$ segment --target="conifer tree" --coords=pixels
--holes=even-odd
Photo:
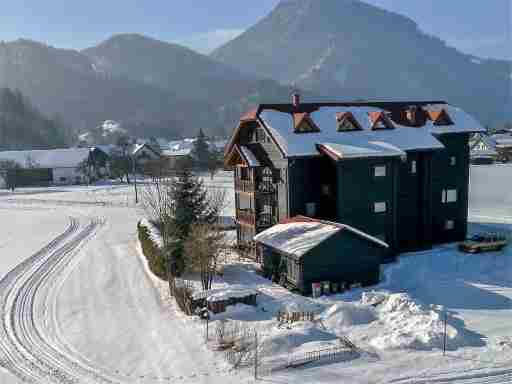
[[[193,156],[199,169],[203,170],[207,169],[211,157],[209,145],[207,141],[206,135],[204,133],[202,129],[200,129],[199,134],[194,143],[192,153]]]

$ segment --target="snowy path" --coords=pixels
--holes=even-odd
[[[94,235],[101,223],[101,219],[95,218],[86,224],[74,217],[70,219],[68,228],[45,247],[14,269],[0,281],[0,306],[1,310],[0,347],[4,361],[3,365],[17,376],[25,381],[37,383],[44,382],[53,382],[72,383],[78,381],[87,382],[109,383],[113,381],[103,377],[99,372],[72,357],[58,340],[58,335],[48,332],[45,322],[51,320],[54,313],[51,291],[63,276],[66,268],[79,248]]]
[[[208,383],[212,382],[239,383],[242,379],[230,372],[221,355],[208,351],[202,342],[201,324],[185,324],[191,320],[178,314],[168,300],[163,300],[145,271],[136,244],[135,224],[140,214],[134,208],[80,204],[89,200],[89,196],[81,192],[69,196],[70,204],[52,201],[45,196],[33,196],[29,199],[0,199],[1,215],[7,228],[11,217],[15,221],[20,212],[27,212],[27,218],[13,227],[2,247],[9,256],[8,263],[0,267],[0,383],[5,384],[17,384],[21,382],[66,384],[71,383]],[[31,232],[35,234],[23,240],[24,236]],[[33,215],[35,222],[30,223],[29,216]],[[43,243],[42,236],[47,233],[47,240]]]

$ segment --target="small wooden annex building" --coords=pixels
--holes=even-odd
[[[388,244],[359,230],[347,225],[314,219],[302,216],[298,216],[293,218],[285,220],[255,236],[258,249],[262,257],[262,265],[266,275],[275,279],[277,275],[280,282],[305,294],[312,293],[312,283],[327,282],[341,286],[349,286],[353,284],[368,286],[378,283],[380,276],[380,266],[387,254]]]

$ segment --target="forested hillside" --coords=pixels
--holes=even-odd
[[[36,108],[18,91],[13,91],[7,88],[0,88],[0,150],[13,149],[27,149],[31,148],[40,149],[66,146],[69,138],[69,134],[66,130],[63,122],[57,117],[52,119],[45,116]]]

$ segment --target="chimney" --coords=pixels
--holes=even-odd
[[[300,94],[296,92],[292,94],[292,103],[295,109],[298,109],[300,105]]]

